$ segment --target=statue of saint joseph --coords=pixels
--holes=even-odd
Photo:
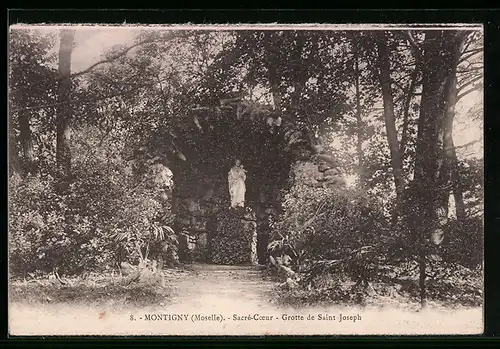
[[[231,204],[231,208],[240,207],[244,207],[245,195],[246,189],[245,185],[246,175],[246,171],[243,167],[240,160],[236,158],[235,165],[230,170],[228,174],[228,180],[230,196]]]

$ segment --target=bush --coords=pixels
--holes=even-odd
[[[445,238],[443,242],[443,247],[441,252],[444,260],[449,263],[456,263],[468,268],[474,268],[482,264],[483,260],[483,253],[484,249],[483,242],[484,241],[483,234],[483,221],[481,217],[468,217],[464,221],[454,220],[449,221],[445,228]]]
[[[96,147],[91,155],[84,157],[85,152],[77,146],[72,165],[72,179],[67,192],[63,193],[58,189],[55,179],[49,175],[39,175],[22,178],[12,178],[9,184],[9,193],[10,268],[12,273],[21,275],[34,271],[48,272],[56,268],[61,272],[67,274],[77,274],[87,270],[98,270],[125,261],[137,262],[147,255],[158,259],[162,253],[170,253],[177,244],[174,233],[169,227],[174,218],[170,210],[170,199],[167,193],[168,189],[155,182],[155,173],[151,172],[139,176],[122,157],[114,144],[110,143]],[[87,134],[77,134],[74,142],[78,146],[82,140],[78,138],[91,137]]]
[[[15,274],[22,274],[38,271],[48,272],[56,268],[65,273],[75,272],[76,273],[105,264],[111,257],[108,246],[109,240],[105,239],[103,227],[96,224],[94,216],[85,212],[80,205],[75,204],[75,198],[72,194],[66,195],[58,194],[55,181],[50,175],[43,178],[31,176],[22,180],[15,178],[9,182],[9,195],[10,269]],[[77,182],[73,185],[76,187],[81,183]]]
[[[282,214],[278,216],[272,224],[272,240],[268,247],[273,260],[287,261],[291,268],[297,273],[295,279],[299,283],[299,288],[292,287],[292,294],[301,293],[309,295],[312,299],[344,302],[361,302],[369,280],[377,272],[380,256],[382,237],[389,236],[388,223],[382,211],[382,206],[370,198],[362,191],[336,185],[324,186],[315,185],[314,178],[317,172],[314,167],[306,164],[295,168],[295,182],[284,197]]]
[[[324,188],[315,188],[299,183],[292,187],[290,191],[285,197],[283,208],[284,213],[278,217],[272,225],[275,241],[285,238],[293,249],[291,256],[299,263],[309,259],[343,259],[353,251],[365,246],[370,246],[380,241],[380,237],[387,232],[385,218],[375,203],[370,200],[365,194],[359,191],[336,187]]]
[[[257,223],[249,221],[247,222],[241,219],[245,214],[245,209],[240,208],[228,209],[221,210],[218,215],[218,220],[217,229],[210,237],[208,241],[208,257],[211,263],[229,265],[251,263],[251,246],[253,237],[252,232],[250,225]]]

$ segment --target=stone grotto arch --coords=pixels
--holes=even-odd
[[[279,214],[283,195],[294,180],[292,168],[298,161],[312,164],[316,172],[312,176],[311,186],[322,186],[335,184],[344,185],[338,166],[333,156],[324,152],[320,142],[308,128],[290,120],[273,110],[271,106],[243,100],[223,101],[217,106],[191,108],[187,122],[172,129],[160,140],[166,147],[165,163],[173,171],[172,209],[176,216],[174,229],[178,233],[180,242],[179,257],[181,261],[224,264],[237,264],[241,263],[262,264],[268,262],[267,247],[270,231],[268,222],[271,215]],[[227,175],[236,158],[240,159],[247,171],[245,208],[231,209],[227,179]]]

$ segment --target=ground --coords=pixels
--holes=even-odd
[[[62,286],[55,280],[45,285],[35,282],[11,282],[9,325],[11,333],[24,334],[83,334],[205,335],[228,334],[238,335],[287,334],[373,334],[482,333],[482,312],[480,308],[440,310],[432,309],[420,313],[391,306],[382,308],[370,307],[359,308],[336,306],[309,307],[301,309],[279,306],[272,302],[277,283],[260,267],[245,266],[192,265],[184,268],[164,270],[166,286],[141,287],[132,285],[122,286],[96,279],[86,284]],[[331,320],[318,320],[318,314],[329,315]],[[340,314],[351,316],[349,320],[339,321]],[[315,316],[315,320],[307,319],[309,315]]]

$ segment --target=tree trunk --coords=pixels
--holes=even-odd
[[[357,143],[358,165],[358,172],[360,180],[361,186],[364,187],[365,181],[364,174],[365,176],[364,165],[363,152],[362,145],[363,139],[362,135],[363,131],[361,108],[360,83],[359,57],[359,49],[356,42],[355,44],[355,52],[354,50],[355,57],[354,61],[355,67],[354,66],[355,74],[355,84],[356,106],[356,112],[357,134]]]
[[[427,304],[426,297],[426,287],[425,283],[426,277],[426,253],[425,248],[423,244],[420,244],[420,247],[418,253],[419,276],[420,299],[420,302],[421,308],[425,308]]]
[[[71,172],[71,152],[70,148],[71,134],[70,122],[72,109],[70,101],[71,87],[71,82],[70,78],[71,72],[71,59],[75,30],[71,29],[62,29],[61,36],[59,54],[59,79],[58,94],[59,102],[63,102],[58,109],[56,124],[57,139],[56,148],[56,160],[58,169],[58,173],[62,182],[68,182]]]
[[[406,94],[404,103],[403,118],[402,137],[401,135],[400,151],[403,163],[405,157],[407,144],[408,143],[409,115],[411,104],[412,99],[415,91],[418,74],[418,66],[413,71],[410,76],[410,82]]]
[[[30,126],[30,116],[29,112],[24,111],[19,113],[18,121],[19,119],[20,138],[23,157],[23,166],[22,166],[24,174],[33,174],[35,171],[35,160],[33,147],[32,136]]]
[[[381,86],[384,106],[384,113],[387,137],[391,158],[391,163],[393,171],[394,180],[396,191],[396,206],[393,213],[392,222],[394,227],[397,221],[398,212],[404,188],[403,168],[396,127],[395,122],[394,104],[392,92],[390,72],[390,60],[387,48],[387,40],[385,32],[381,32],[377,40],[378,55],[380,72],[379,77]]]
[[[415,166],[412,219],[411,224],[411,229],[418,233],[418,244],[417,248],[419,256],[421,297],[421,303],[425,306],[425,260],[428,240],[432,241],[435,245],[439,245],[443,239],[443,231],[439,225],[446,213],[442,203],[443,192],[449,193],[449,188],[443,187],[443,181],[447,180],[447,171],[445,162],[444,141],[445,137],[444,128],[449,109],[448,101],[453,94],[453,84],[462,40],[457,31],[440,31],[436,30],[426,32],[425,37],[422,70],[422,96],[418,126]]]
[[[444,163],[439,185],[451,188],[454,196],[457,219],[461,221],[465,219],[465,207],[463,197],[463,193],[460,187],[460,182],[458,170],[458,161],[453,138],[453,126],[455,115],[455,108],[458,100],[456,66],[454,66],[453,75],[450,81],[450,88],[448,92],[446,116],[443,125],[443,131]],[[448,213],[449,201],[449,190],[444,190],[441,194],[439,201],[441,206],[441,210],[446,217],[441,217],[441,223],[445,223]]]
[[[294,63],[296,67],[295,71],[294,84],[294,91],[292,96],[290,100],[290,110],[300,117],[301,112],[302,100],[302,95],[308,78],[307,73],[307,66],[311,57],[314,54],[311,52],[306,62],[303,61],[302,56],[304,48],[305,43],[303,35],[299,32],[296,38],[296,48],[295,46],[292,58]]]
[[[264,41],[264,46],[267,53],[267,67],[266,65],[267,73],[267,77],[270,85],[270,89],[273,100],[274,108],[279,114],[282,110],[282,101],[281,94],[279,88],[280,82],[280,78],[276,68],[278,63],[277,58],[277,54],[276,52],[277,48],[273,46],[273,33],[270,32],[265,34]]]
[[[441,214],[438,218],[440,226],[446,224],[448,219],[450,190],[452,189],[456,200],[457,214],[457,219],[464,219],[465,213],[461,211],[464,206],[463,198],[463,194],[460,190],[458,172],[458,162],[453,139],[453,126],[455,115],[455,108],[458,100],[457,77],[457,68],[460,58],[464,40],[460,40],[454,52],[452,71],[448,84],[446,103],[446,110],[443,125],[443,167],[438,179],[439,185],[442,189],[439,193],[438,205],[437,212]]]
[[[449,193],[450,169],[446,162],[446,155],[445,142],[449,142],[449,138],[444,131],[450,129],[445,123],[450,120],[450,102],[455,94],[454,89],[456,66],[458,62],[460,44],[455,31],[431,31],[426,34],[423,70],[423,86],[422,97],[418,127],[417,144],[415,168],[415,181],[421,189],[418,202],[422,212],[421,219],[427,223],[428,233],[438,227],[438,220],[447,212],[440,212],[445,207],[441,201],[444,191]],[[431,236],[434,243],[439,244],[443,239],[436,230]]]
[[[460,180],[458,170],[458,164],[452,171],[452,180],[455,184],[453,191],[454,198],[455,204],[456,216],[458,221],[463,222],[466,217],[466,213],[464,201],[463,193],[462,189],[460,185]],[[456,160],[456,153],[455,158]]]

